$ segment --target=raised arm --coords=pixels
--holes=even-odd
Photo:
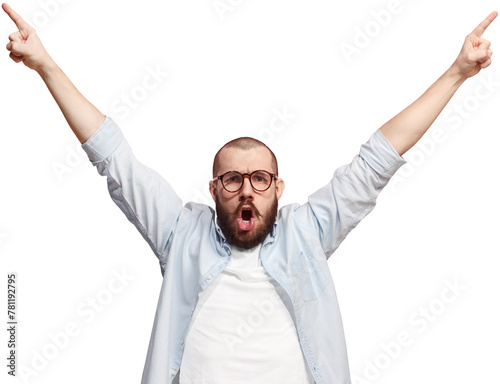
[[[497,16],[498,12],[492,12],[473,32],[466,37],[464,44],[458,57],[449,69],[421,96],[409,106],[381,127],[380,130],[386,138],[401,156],[410,149],[425,133],[439,115],[454,94],[467,78],[474,76],[482,69],[488,67],[491,63],[492,52],[490,48],[490,42],[481,37],[486,29]]]
[[[127,218],[137,229],[150,246],[159,260],[163,273],[167,263],[169,241],[183,209],[182,201],[163,177],[137,160],[122,132],[112,119],[104,115],[84,98],[47,53],[33,28],[6,4],[1,6],[20,30],[9,36],[10,41],[7,45],[11,58],[17,63],[22,62],[28,67],[37,71],[44,81],[60,108],[72,130],[80,141],[91,162],[102,176],[106,176],[108,189],[112,199]],[[191,213],[195,211],[200,215],[213,214],[207,209],[191,209]],[[199,222],[194,218],[193,223]]]
[[[9,36],[9,42],[6,47],[10,53],[10,57],[17,63],[22,62],[28,67],[34,70],[40,75],[57,103],[70,127],[81,143],[86,142],[105,120],[105,116],[82,95],[49,55],[42,44],[34,29],[26,22],[9,6],[3,2],[2,8],[17,26],[18,31]]]

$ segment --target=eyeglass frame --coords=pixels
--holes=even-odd
[[[229,192],[230,193],[237,193],[243,188],[245,176],[248,176],[249,181],[251,186],[255,191],[260,192],[264,192],[268,190],[271,186],[273,179],[276,180],[277,175],[272,173],[265,170],[256,170],[250,173],[243,173],[236,171],[232,170],[232,171],[225,172],[224,174],[217,176],[212,179],[212,183],[214,181],[221,180],[221,184],[225,191]],[[241,185],[236,191],[230,191],[225,187],[223,181],[222,183],[222,178],[229,173],[237,173],[241,175],[242,176],[242,180]],[[251,180],[251,175],[252,175],[257,172],[264,172],[271,176],[271,180],[267,188],[263,190],[256,189],[253,185],[252,181]]]

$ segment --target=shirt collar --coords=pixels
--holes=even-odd
[[[216,231],[217,241],[222,248],[223,244],[227,243],[226,239],[221,228],[220,228],[218,219],[214,218],[215,225]]]

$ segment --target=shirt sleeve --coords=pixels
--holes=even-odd
[[[383,135],[378,128],[366,143],[362,145],[359,153],[350,163],[340,167],[335,171],[331,182],[310,196],[307,203],[299,208],[301,221],[315,228],[314,229],[319,235],[320,241],[327,258],[333,253],[351,230],[375,207],[377,196],[400,167],[406,163]]]
[[[106,177],[109,194],[115,203],[146,240],[161,263],[165,262],[168,241],[176,225],[179,216],[182,210],[182,202],[165,179],[155,171],[140,163],[135,157],[121,130],[109,116],[99,128],[82,146],[92,164],[97,168],[99,174]]]

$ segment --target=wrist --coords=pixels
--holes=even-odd
[[[47,57],[43,62],[42,61],[38,67],[34,68],[37,73],[45,80],[52,73],[53,73],[59,69],[57,65],[51,57],[47,55]]]
[[[460,67],[457,63],[456,60],[446,72],[446,75],[455,83],[459,86],[464,83],[466,79],[467,80],[468,76],[461,71]]]

